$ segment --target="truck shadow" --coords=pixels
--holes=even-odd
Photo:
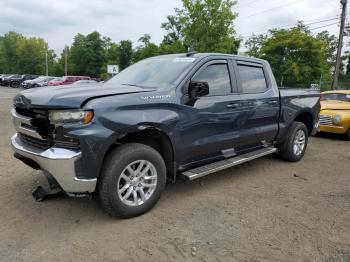
[[[187,181],[181,178],[174,183],[168,183],[157,205],[147,213],[139,217],[158,216],[171,206],[180,206],[184,199],[196,201],[204,193],[209,190],[220,191],[224,188],[230,187],[234,190],[246,181],[250,182],[252,176],[260,177],[265,174],[256,171],[265,171],[270,169],[271,165],[275,165],[282,161],[275,155],[271,155],[258,159],[215,173],[206,176],[192,181]],[[46,200],[41,202],[35,202],[35,199],[25,200],[33,207],[32,211],[41,213],[44,217],[56,212],[57,208],[60,211],[52,221],[61,221],[68,220],[72,226],[79,224],[84,224],[84,221],[95,222],[105,222],[120,221],[125,219],[114,218],[105,213],[99,202],[97,194],[93,194],[91,198],[72,198],[67,196],[63,196]],[[46,180],[39,171],[37,178],[40,178],[40,185],[45,186]],[[23,197],[32,198],[28,191]],[[31,212],[28,208],[22,211]],[[28,216],[30,214],[23,214],[24,217]]]
[[[345,135],[341,134],[329,133],[322,132],[318,133],[313,137],[320,138],[331,140],[338,140],[346,142],[349,142],[346,139]]]

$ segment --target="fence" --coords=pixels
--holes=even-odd
[[[344,90],[350,90],[350,82],[338,82],[337,88],[335,89]],[[332,86],[332,82],[322,82],[321,85],[321,91],[327,91],[332,89],[331,86]]]

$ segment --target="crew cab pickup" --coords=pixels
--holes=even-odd
[[[100,86],[61,86],[24,91],[15,97],[12,112],[16,133],[11,140],[16,157],[31,167],[43,170],[51,185],[55,185],[69,196],[80,196],[96,192],[102,205],[110,215],[122,217],[134,217],[147,211],[155,205],[168,180],[174,182],[180,177],[192,180],[276,152],[282,158],[289,161],[298,161],[303,157],[308,143],[308,136],[314,132],[317,126],[320,107],[319,93],[303,90],[279,90],[269,64],[263,60],[232,55],[188,53],[160,56],[143,60],[127,68]]]

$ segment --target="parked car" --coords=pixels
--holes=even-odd
[[[97,84],[98,82],[94,80],[80,80],[78,81],[77,81],[71,84],[71,85],[76,86],[86,85]]]
[[[25,74],[23,75],[13,75],[10,77],[6,78],[2,81],[2,85],[9,86],[15,88],[19,87],[23,81],[27,80],[31,80],[37,78],[38,76],[39,75]]]
[[[324,132],[340,134],[345,134],[346,138],[350,141],[350,90],[335,90],[321,93],[321,109],[319,117],[319,126],[318,130],[321,132]]]
[[[159,199],[167,180],[174,182],[180,177],[192,180],[278,151],[279,156],[283,159],[294,162],[302,158],[307,147],[309,135],[314,133],[317,125],[320,106],[320,93],[304,90],[279,90],[269,64],[264,60],[224,54],[198,54],[191,53],[155,57],[143,60],[127,68],[98,88],[94,85],[71,88],[54,87],[40,90],[26,90],[14,98],[13,120],[17,133],[10,139],[17,158],[33,168],[44,170],[52,186],[60,189],[68,195],[81,197],[97,191],[101,204],[110,215],[123,217],[131,217],[139,215],[151,209]],[[33,194],[39,200],[51,192],[38,188]]]
[[[0,79],[0,84],[1,86],[5,86],[7,84],[5,84],[8,78],[10,78],[16,75],[8,74],[3,75]]]
[[[22,88],[27,89],[37,87],[47,86],[49,81],[50,81],[56,78],[57,77],[47,76],[41,76],[37,78],[32,80],[27,80],[23,82],[22,81],[21,87],[24,87]]]
[[[8,76],[7,74],[0,74],[0,86],[2,82],[2,79]]]
[[[22,82],[20,86],[23,88],[25,88],[25,89],[29,87],[32,82],[37,80],[39,79],[41,79],[46,76],[38,76],[37,78],[33,79],[26,80]]]
[[[68,85],[80,80],[90,80],[90,77],[86,76],[65,76],[58,80],[52,81],[51,80],[48,84],[49,86],[66,85]]]
[[[100,78],[93,77],[95,78],[91,78],[91,80],[95,80],[96,82],[100,82],[104,81]]]

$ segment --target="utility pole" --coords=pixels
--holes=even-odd
[[[68,47],[66,44],[65,49],[65,76],[67,76],[67,55]]]
[[[344,32],[344,28],[346,16],[346,14],[347,0],[341,0],[340,2],[342,6],[341,16],[340,27],[338,45],[337,50],[336,63],[335,68],[333,81],[332,85],[332,89],[335,90],[338,84],[338,79],[340,67],[341,53],[342,49]]]
[[[46,49],[45,56],[45,60],[46,68],[45,73],[47,77],[48,75],[48,53]]]

